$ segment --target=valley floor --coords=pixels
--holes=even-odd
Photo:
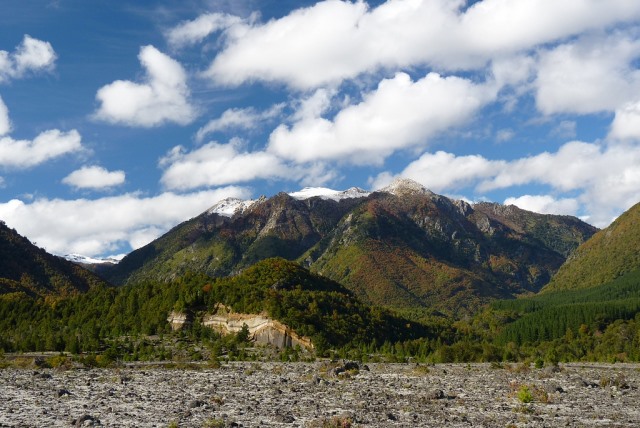
[[[352,371],[345,377],[336,377],[326,363],[224,363],[220,368],[186,369],[167,369],[155,367],[135,367],[112,369],[9,369],[0,370],[0,427],[98,426],[115,427],[220,427],[228,426],[261,427],[279,426],[304,427],[370,426],[375,427],[400,426],[409,427],[640,427],[640,365],[562,364],[559,370],[526,368],[517,364],[497,366],[486,364],[457,365],[371,364]]]

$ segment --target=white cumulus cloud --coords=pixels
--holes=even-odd
[[[566,140],[575,138],[577,133],[577,123],[574,121],[563,120],[556,126],[551,130],[550,135],[553,136],[565,139]]]
[[[450,192],[475,184],[481,179],[494,177],[497,171],[505,165],[505,161],[490,161],[479,155],[458,156],[442,151],[434,153],[425,153],[418,159],[412,162],[399,174],[395,176],[387,172],[379,174],[372,182],[372,187],[377,190],[388,185],[396,178],[402,177],[412,179],[419,182],[429,189],[435,192]]]
[[[640,101],[628,103],[616,110],[615,117],[611,125],[610,137],[616,139],[633,139],[640,140]]]
[[[241,145],[238,141],[226,144],[211,142],[200,147],[190,152],[181,146],[174,147],[159,163],[165,169],[160,182],[168,189],[191,189],[200,187],[221,185],[233,183],[247,182],[256,179],[290,178],[292,173],[289,167],[279,158],[273,154],[262,151],[251,152],[242,149]]]
[[[8,108],[0,96],[0,137],[7,134],[11,131],[12,126],[10,121]]]
[[[405,73],[397,73],[395,77],[381,81],[376,89],[364,95],[361,103],[344,107],[332,120],[305,115],[291,126],[281,125],[270,135],[268,151],[281,157],[301,163],[317,160],[336,160],[347,161],[357,164],[378,163],[395,151],[418,145],[424,145],[430,137],[452,126],[462,124],[482,107],[495,98],[497,92],[488,86],[478,85],[468,80],[455,77],[442,77],[434,72],[415,82]]]
[[[232,15],[217,13],[206,13],[193,20],[183,22],[170,30],[165,34],[168,41],[172,46],[179,47],[196,43],[201,41],[211,34],[229,27],[235,24],[242,22],[240,18]]]
[[[79,189],[104,189],[123,184],[125,181],[125,172],[120,170],[118,171],[111,171],[99,166],[85,166],[75,171],[74,171],[64,178],[63,178],[62,182]]]
[[[190,91],[187,84],[186,72],[180,64],[151,45],[140,48],[139,59],[146,72],[145,80],[141,83],[119,80],[114,82],[99,89],[95,98],[100,102],[100,106],[94,115],[97,119],[112,123],[133,126],[149,127],[158,126],[168,122],[184,125],[192,122],[196,116],[196,111],[189,101]]]
[[[524,195],[519,197],[513,197],[507,198],[504,202],[505,205],[514,205],[526,210],[546,214],[572,215],[576,215],[578,212],[580,204],[576,199],[570,198],[563,198],[557,199],[549,195]]]
[[[26,168],[35,166],[57,157],[82,150],[81,137],[79,133],[75,130],[67,132],[63,132],[59,130],[48,130],[40,134],[32,140],[16,140],[10,137],[4,137],[0,138],[0,166],[14,168]]]
[[[627,154],[621,146],[612,146],[606,147],[601,145],[577,141],[564,144],[556,153],[546,152],[512,161],[497,170],[495,176],[482,182],[479,187],[483,191],[510,187],[533,183],[548,184],[561,191],[568,191],[582,188],[602,179],[603,174],[617,174],[620,170],[630,166],[629,160],[640,155],[640,150],[634,150]]]
[[[309,7],[295,10],[286,16],[263,23],[244,22],[233,25],[223,34],[224,48],[215,58],[205,74],[221,84],[233,85],[256,80],[281,82],[294,87],[307,89],[337,83],[377,69],[398,68],[420,65],[449,70],[480,67],[492,58],[509,56],[525,50],[587,31],[605,29],[618,22],[633,22],[640,17],[640,3],[626,0],[572,0],[568,1],[546,0],[483,0],[464,10],[465,0],[433,0],[387,1],[372,9],[363,1],[350,2],[326,0]]]
[[[635,70],[634,61],[640,58],[640,40],[621,32],[605,37],[591,35],[582,37],[578,41],[557,46],[540,54],[536,84],[536,101],[539,109],[545,114],[564,113],[574,113],[585,114],[603,111],[613,111],[620,106],[635,99],[640,91],[640,71]]]
[[[0,167],[14,169],[23,169],[33,167],[55,158],[68,154],[82,151],[81,136],[77,130],[65,132],[55,129],[42,132],[32,140],[21,139],[17,140],[8,135],[12,129],[8,108],[0,96]]]
[[[50,71],[55,67],[56,54],[51,44],[47,42],[33,38],[26,34],[22,41],[16,48],[14,52],[10,53],[0,49],[0,82],[7,81],[11,79],[20,78],[31,72]]]
[[[227,110],[218,118],[211,120],[204,126],[197,131],[196,136],[196,141],[202,141],[208,134],[219,131],[230,129],[245,129],[249,130],[259,126],[260,123],[275,118],[280,115],[284,107],[284,104],[277,104],[264,111],[258,111],[252,107],[244,108],[236,108]]]
[[[129,246],[133,249],[139,248],[167,231],[176,224],[203,212],[218,201],[227,197],[249,198],[250,194],[246,189],[234,186],[180,195],[172,193],[165,193],[152,197],[143,197],[137,194],[128,194],[91,200],[87,199],[67,200],[41,198],[29,203],[16,199],[0,204],[0,218],[20,233],[50,252],[60,255],[74,253],[90,256],[96,256],[116,252],[129,251],[122,246]]]

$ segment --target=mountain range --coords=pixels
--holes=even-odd
[[[331,348],[409,353],[438,361],[488,361],[545,355],[545,359],[640,360],[633,344],[640,340],[640,204],[631,208],[601,232],[575,217],[537,214],[512,206],[483,202],[473,204],[435,194],[413,181],[400,180],[375,193],[355,188],[343,192],[315,187],[249,201],[223,200],[193,219],[187,220],[156,240],[124,257],[120,262],[71,256],[74,262],[49,254],[0,221],[0,350],[98,351],[124,335],[171,333],[167,314],[176,312],[202,321],[221,304],[243,313],[266,314],[310,339],[323,356]],[[208,338],[195,321],[190,335]]]
[[[386,188],[372,193],[355,188],[342,192],[325,189],[308,189],[291,194],[282,193],[252,201],[224,200],[200,215],[177,226],[158,239],[126,256],[117,265],[103,265],[96,271],[111,283],[120,285],[149,280],[171,281],[188,272],[198,272],[217,277],[236,274],[259,261],[272,257],[280,257],[298,262],[310,270],[344,285],[363,301],[373,305],[397,308],[427,308],[450,315],[460,316],[472,312],[482,304],[498,298],[510,298],[539,291],[560,267],[571,252],[598,230],[575,217],[536,214],[515,207],[491,203],[472,204],[438,195],[410,180],[398,180]]]

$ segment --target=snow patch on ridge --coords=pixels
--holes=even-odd
[[[256,202],[256,200],[243,200],[236,198],[227,198],[218,202],[210,208],[207,212],[209,214],[216,214],[227,217],[231,217],[237,212],[242,213]]]
[[[402,196],[412,194],[418,194],[433,195],[433,192],[432,192],[419,183],[413,180],[404,178],[397,178],[389,185],[379,190],[381,192],[389,193],[398,196]]]
[[[371,193],[357,187],[352,187],[344,191],[339,191],[331,189],[319,187],[306,187],[299,191],[290,193],[288,194],[295,199],[304,200],[314,197],[320,197],[321,199],[338,201],[346,199],[367,197]]]
[[[348,189],[344,191],[340,191],[319,187],[307,187],[299,191],[288,194],[296,200],[305,200],[314,197],[319,197],[326,200],[328,199],[338,201],[345,199],[367,197],[370,193],[360,188],[354,187]],[[236,198],[227,198],[218,202],[205,212],[208,214],[216,214],[227,217],[231,217],[235,214],[244,212],[256,203],[266,199],[262,196],[260,199],[252,200],[244,200]]]

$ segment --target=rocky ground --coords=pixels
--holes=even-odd
[[[267,427],[271,426],[332,427],[344,426],[465,427],[640,427],[640,365],[563,365],[559,370],[552,368],[535,369],[517,365],[492,366],[487,364],[458,365],[372,364],[368,366],[338,366],[318,363],[228,363],[218,368],[184,369],[152,367],[134,367],[114,369],[0,369],[0,427],[98,426],[113,427]]]

